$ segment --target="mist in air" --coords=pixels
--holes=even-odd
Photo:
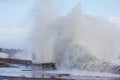
[[[41,0],[41,2],[43,6],[41,7],[38,3],[36,6],[34,12],[35,13],[33,30],[32,35],[32,49],[33,55],[34,57],[33,62],[39,63],[54,62],[57,64],[57,68],[60,69],[78,69],[82,70],[99,71],[103,71],[108,69],[111,65],[111,61],[114,60],[118,59],[120,51],[120,31],[119,33],[120,29],[115,25],[104,19],[94,15],[87,14],[81,9],[81,5],[79,3],[66,15],[65,16],[61,15],[56,6],[54,1],[52,0]]]

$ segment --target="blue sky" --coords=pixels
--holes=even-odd
[[[30,38],[30,34],[31,18],[32,13],[34,13],[32,9],[33,9],[37,0],[0,0],[0,47],[9,48],[27,48],[30,41],[29,38]],[[120,0],[55,0],[56,2],[57,7],[61,13],[62,14],[64,15],[68,13],[74,6],[80,2],[82,9],[85,13],[96,14],[94,15],[100,16],[109,20],[109,19],[113,21],[114,22],[120,23]]]

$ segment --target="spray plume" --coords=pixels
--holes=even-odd
[[[116,27],[107,21],[104,20],[95,16],[87,15],[83,12],[81,11],[80,6],[81,5],[77,5],[70,13],[65,16],[63,16],[61,17],[54,8],[54,4],[48,4],[47,1],[49,0],[45,0],[43,1],[44,5],[44,9],[40,7],[37,11],[36,18],[33,35],[33,43],[34,61],[37,62],[41,63],[46,62],[55,62],[58,64],[58,68],[60,66],[64,68],[77,68],[83,70],[98,70],[98,69],[103,71],[106,69],[108,69],[109,63],[109,62],[103,60],[103,59],[107,60],[111,60],[116,59],[119,55],[120,50],[119,49],[120,42],[119,32],[118,32],[120,29]],[[82,65],[84,66],[79,66]],[[84,67],[87,66],[89,67]]]

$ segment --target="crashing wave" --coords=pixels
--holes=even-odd
[[[54,19],[51,17],[48,16],[51,14],[55,14],[51,12],[49,13],[44,15],[45,17],[46,18],[42,17],[43,18],[43,22],[39,22],[40,20],[37,21],[37,26],[35,27],[35,31],[33,35],[33,52],[34,52],[36,57],[34,61],[40,62],[41,63],[52,62],[56,62],[58,70],[59,69],[76,69],[90,71],[109,71],[111,65],[115,65],[111,63],[110,60],[115,59],[117,56],[118,58],[120,40],[119,34],[118,32],[114,32],[119,28],[112,27],[115,25],[111,25],[109,22],[95,16],[87,15],[80,10],[80,6],[79,5],[73,9],[68,15],[61,17],[54,17]]]

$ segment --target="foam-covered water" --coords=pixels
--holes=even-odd
[[[114,25],[103,19],[92,15],[88,15],[81,11],[80,6],[78,5],[69,13],[65,16],[61,16],[57,14],[54,8],[54,5],[48,5],[46,6],[44,1],[44,6],[45,4],[46,8],[45,10],[40,9],[37,13],[37,17],[35,22],[35,26],[33,30],[34,30],[33,35],[33,42],[34,62],[42,63],[51,62],[56,62],[58,70],[59,69],[75,69],[91,71],[108,71],[111,66],[110,60],[116,59],[118,56],[120,51],[119,48],[120,42],[119,31],[120,29]]]
[[[8,58],[8,54],[6,53],[0,52],[0,58]]]
[[[32,60],[32,55],[31,51],[25,50],[26,51],[22,51],[17,53],[13,56],[12,57],[12,58],[17,59],[30,60]]]

